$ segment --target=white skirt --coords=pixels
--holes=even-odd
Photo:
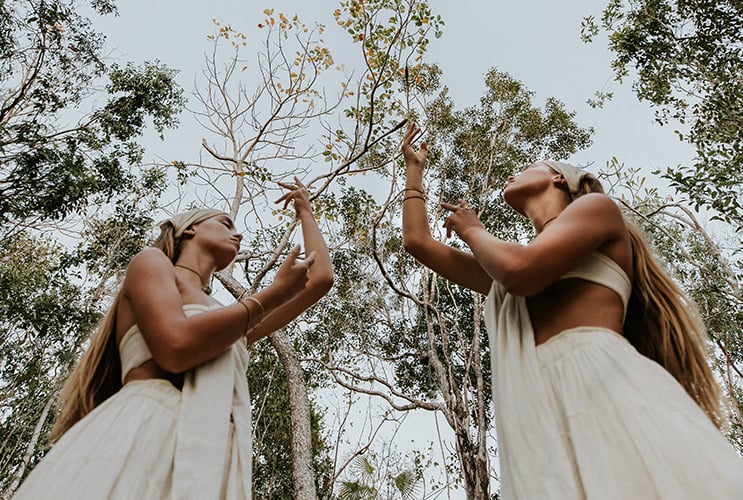
[[[181,401],[181,392],[166,380],[152,379],[130,382],[83,419],[70,428],[30,474],[13,498],[17,500],[26,499],[94,500],[99,499],[166,499],[171,497],[177,424]],[[229,457],[225,457],[225,471],[229,471]]]
[[[622,499],[743,499],[743,461],[700,408],[673,377],[657,363],[639,354],[627,340],[610,330],[583,327],[564,331],[536,348],[536,353],[552,410],[557,419],[569,454],[573,459],[572,467],[581,483],[585,498],[599,500]]]

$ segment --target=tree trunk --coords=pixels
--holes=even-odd
[[[13,495],[18,488],[33,454],[35,450],[49,412],[56,398],[56,392],[51,395],[38,420],[31,438],[27,446],[20,464],[14,475],[13,480],[3,494],[3,498],[8,498]]]
[[[271,342],[277,353],[285,369],[289,390],[292,430],[292,446],[294,490],[294,498],[306,500],[317,500],[317,495],[312,464],[312,444],[310,406],[307,389],[302,369],[295,351],[291,343],[282,332],[277,332],[270,336]]]

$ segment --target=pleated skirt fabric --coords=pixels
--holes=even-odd
[[[580,482],[584,498],[600,500],[624,499],[743,499],[743,461],[706,415],[673,377],[657,363],[639,354],[627,340],[610,330],[583,327],[565,331],[537,347],[536,356],[546,388],[550,413],[554,414],[573,462],[571,466]]]
[[[17,500],[30,499],[88,500],[105,499],[116,500],[171,499],[177,424],[181,401],[181,392],[164,379],[152,379],[129,382],[117,393],[72,427],[49,452],[21,486],[13,498]],[[229,455],[225,460],[225,473],[229,470]]]

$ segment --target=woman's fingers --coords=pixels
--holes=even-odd
[[[450,211],[455,212],[459,209],[468,210],[474,210],[474,206],[467,202],[463,199],[459,199],[457,203],[458,204],[454,204],[443,202],[440,203],[440,207]]]
[[[286,209],[291,201],[299,196],[308,197],[308,192],[306,187],[297,176],[294,177],[295,184],[290,184],[285,182],[279,181],[276,183],[281,187],[290,190],[289,192],[283,194],[280,198],[275,201],[275,203],[279,203],[284,202],[283,209]]]
[[[296,245],[289,253],[287,257],[288,261],[292,262],[296,261],[298,257],[301,250],[301,249],[300,245]]]
[[[403,139],[403,145],[411,145],[414,139],[418,136],[420,132],[420,128],[413,122],[408,123],[408,127]]]
[[[316,252],[312,251],[306,258],[303,262],[307,265],[308,269],[315,263],[316,256]]]

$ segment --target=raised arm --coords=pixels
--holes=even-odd
[[[604,251],[627,270],[631,257],[623,216],[614,202],[604,194],[594,193],[582,196],[568,205],[553,222],[528,245],[504,241],[495,237],[486,231],[473,212],[459,205],[441,204],[445,208],[453,212],[446,222],[447,230],[456,232],[459,236],[472,250],[476,259],[492,278],[502,284],[508,292],[515,295],[530,296],[539,293],[553,283],[561,276],[573,268],[594,250]]]
[[[160,250],[152,248],[143,250],[133,258],[128,268],[122,291],[132,322],[137,324],[157,364],[166,371],[180,373],[215,357],[223,352],[244,335],[247,330],[261,320],[261,311],[254,300],[206,311],[198,315],[186,316],[172,263]],[[301,248],[297,246],[281,265],[272,284],[254,295],[267,315],[292,299],[306,287],[309,270],[313,264],[313,256],[303,261],[296,260]],[[124,313],[120,310],[119,319]]]
[[[406,251],[424,265],[440,275],[453,282],[483,294],[489,293],[492,280],[476,260],[472,254],[453,248],[434,239],[431,234],[428,222],[425,197],[423,190],[423,171],[427,155],[427,144],[423,141],[418,152],[413,149],[412,142],[421,131],[414,123],[410,123],[402,143],[402,149],[406,166],[406,181],[403,205],[403,245]]]
[[[291,190],[277,200],[276,203],[284,203],[285,209],[292,200],[301,224],[306,254],[314,256],[314,262],[309,273],[309,280],[306,287],[291,300],[281,305],[271,314],[267,314],[264,320],[249,332],[247,338],[250,344],[272,333],[285,326],[314,304],[330,291],[333,283],[333,271],[328,249],[321,232],[314,217],[306,188],[296,176],[295,185],[279,183],[281,187]]]

